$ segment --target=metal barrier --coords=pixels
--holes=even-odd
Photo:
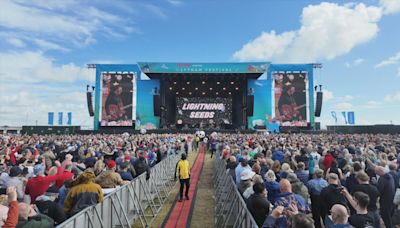
[[[137,177],[129,184],[119,187],[113,192],[105,196],[103,202],[93,206],[86,208],[80,212],[59,225],[58,228],[84,228],[82,227],[95,228],[126,227],[131,227],[139,218],[142,227],[148,227],[161,209],[164,203],[167,199],[176,182],[174,179],[174,174],[176,163],[180,160],[180,155],[171,155],[152,168],[150,179],[146,180],[145,173]]]
[[[220,154],[217,153],[216,158],[214,162],[214,178],[215,200],[215,227],[235,227],[258,228],[257,224],[249,211],[231,176],[228,175],[226,169],[226,162],[220,158]]]

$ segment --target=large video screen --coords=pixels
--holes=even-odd
[[[102,73],[102,109],[101,126],[132,126],[133,122],[133,93],[136,74],[132,73]]]
[[[307,127],[307,99],[306,94],[307,73],[274,73],[273,76],[275,85],[274,89],[275,101],[275,119],[279,121],[281,126],[292,126]]]
[[[232,98],[227,98],[193,97],[189,98],[177,97],[177,111],[176,115],[177,123],[190,126],[207,127],[219,127],[223,124],[232,124]]]

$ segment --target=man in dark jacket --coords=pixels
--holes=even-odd
[[[255,183],[253,186],[254,195],[253,193],[249,198],[247,202],[247,207],[255,220],[258,226],[261,227],[262,225],[269,213],[270,208],[270,204],[266,198],[267,193],[265,188],[263,184],[261,183]]]
[[[339,186],[339,180],[338,175],[334,173],[330,173],[329,175],[328,173],[327,179],[329,184],[327,187],[323,188],[320,194],[320,198],[322,203],[322,210],[321,217],[325,218],[325,220],[329,214],[330,216],[330,209],[334,206],[332,205],[339,204],[343,205],[346,207],[347,206],[345,197],[341,193],[343,187]]]
[[[380,209],[380,213],[386,227],[387,228],[391,228],[393,227],[392,223],[391,218],[392,211],[394,207],[393,202],[394,197],[395,193],[395,189],[393,177],[388,173],[385,173],[385,171],[384,167],[378,166],[375,167],[375,172],[378,177],[379,175],[379,179],[377,185],[378,190],[381,194],[380,201],[379,199]]]
[[[145,157],[144,156],[144,152],[140,152],[139,155],[139,157],[135,163],[134,168],[136,171],[137,176],[136,177],[141,175],[142,173],[146,172],[146,179],[147,181],[150,177],[150,168],[146,161]]]

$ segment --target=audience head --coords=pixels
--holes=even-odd
[[[339,183],[339,179],[337,174],[333,173],[329,173],[327,176],[327,180],[329,184],[334,184],[338,185]]]
[[[346,224],[348,220],[349,214],[348,216],[348,212],[346,208],[346,207],[340,204],[336,204],[332,206],[331,210],[332,220],[334,224]]]
[[[285,192],[292,192],[292,187],[290,183],[287,179],[282,179],[280,182],[280,190],[282,193]]]

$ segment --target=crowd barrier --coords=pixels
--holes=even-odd
[[[234,227],[259,228],[247,207],[232,178],[227,174],[225,161],[221,159],[218,153],[214,162],[214,178],[215,200],[215,227]]]
[[[130,227],[139,220],[143,227],[148,227],[159,212],[175,184],[174,178],[174,174],[176,163],[180,160],[180,155],[171,155],[152,168],[150,179],[146,181],[146,174],[144,173],[136,178],[129,184],[120,187],[111,193],[105,196],[103,202],[91,207],[86,208],[56,227],[60,228],[102,228],[125,227]]]

